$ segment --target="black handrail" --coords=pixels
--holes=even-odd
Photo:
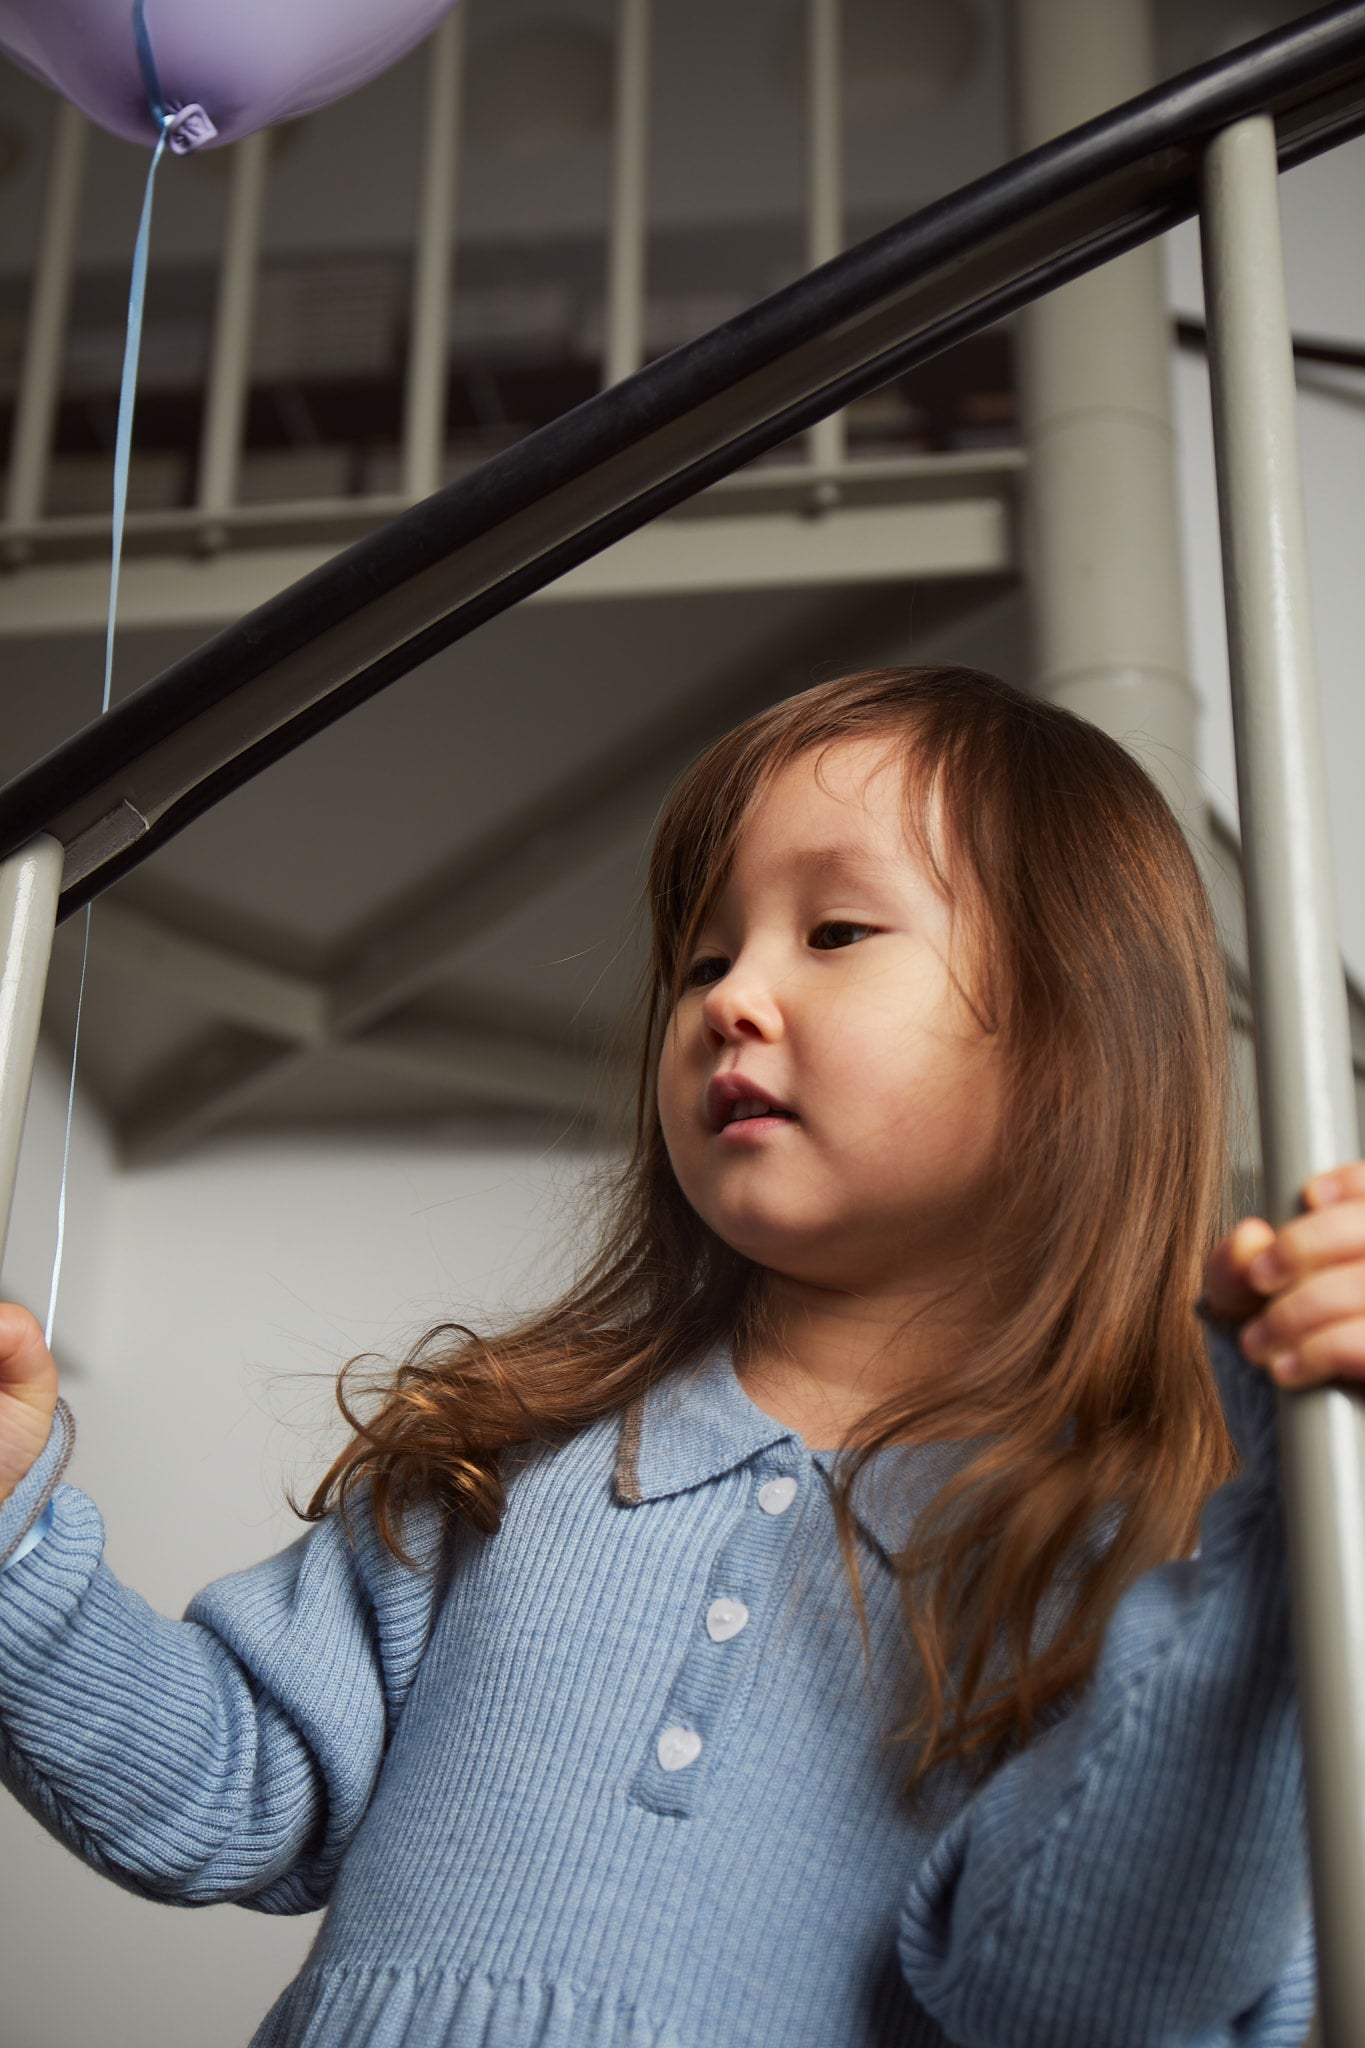
[[[1344,0],[1145,93],[923,209],[558,418],[382,527],[208,641],[0,789],[0,858],[43,831],[69,849],[59,916],[71,914],[235,788],[439,650],[642,525],[840,406],[1196,212],[1200,153],[1214,133],[1257,111],[1274,115],[1281,169],[1365,131],[1365,0]]]

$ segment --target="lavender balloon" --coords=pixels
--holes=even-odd
[[[206,144],[224,144],[342,97],[398,60],[426,36],[449,10],[453,0],[146,0],[145,18],[166,107],[185,116],[169,132],[169,148],[181,154]],[[135,39],[132,0],[0,0],[0,49],[115,135],[153,147],[160,133],[149,106]]]

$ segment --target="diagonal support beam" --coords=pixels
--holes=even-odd
[[[321,982],[265,964],[236,947],[170,925],[160,917],[110,894],[101,901],[92,918],[92,939],[97,953],[115,965],[171,988],[215,1014],[248,1029],[303,1045],[323,1044],[328,1036],[326,988]]]
[[[123,1154],[128,1163],[146,1164],[167,1155],[193,1133],[201,1101],[244,1106],[332,1041],[326,1028],[326,991],[322,982],[284,972],[224,943],[174,927],[150,912],[107,897],[96,912],[97,947],[104,958],[202,1005],[226,1021],[197,1040],[159,1076],[124,1134]],[[495,1028],[481,1018],[404,1011],[345,1041],[347,1051],[362,1060],[409,1074],[422,1073],[468,1096],[571,1114],[585,1111],[602,1128],[621,1128],[624,1075],[590,1058],[585,1050],[546,1036],[543,1018],[518,1015],[503,1004]],[[593,1082],[606,1085],[607,1101],[595,1109],[586,1109]]]
[[[313,1047],[340,1043],[392,1057],[397,1037],[385,1044],[373,1028],[442,977],[459,948],[610,847],[639,816],[644,794],[652,784],[660,793],[699,748],[789,688],[810,681],[813,639],[842,646],[846,661],[877,657],[906,632],[907,590],[881,587],[842,598],[814,624],[810,617],[719,672],[706,687],[635,736],[606,749],[596,761],[489,833],[447,870],[374,923],[373,934],[336,973],[326,992],[326,1026],[320,1038],[280,1025],[312,1019],[312,986],[301,977],[277,986],[271,969],[254,985],[249,974],[233,979],[221,957],[214,968],[224,990],[242,999],[233,1014],[254,1032],[225,1027],[175,1064],[127,1122],[122,1137],[127,1158],[165,1158],[233,1116],[275,1083]],[[151,961],[156,950],[148,934],[126,925],[123,936]],[[591,1066],[580,1061],[578,1084],[566,1108],[580,1108]],[[469,1038],[455,1058],[475,1059]],[[510,1062],[518,1057],[505,1035],[500,1040]],[[181,957],[187,974],[195,972],[188,952]]]
[[[764,652],[729,665],[704,688],[640,732],[606,750],[587,770],[563,782],[487,835],[404,905],[390,907],[333,982],[329,1017],[333,1033],[346,1036],[437,981],[460,948],[610,846],[638,819],[646,795],[652,788],[661,794],[683,765],[712,740],[776,698],[775,681],[809,680],[811,629],[808,621],[794,633],[788,628]],[[854,603],[844,602],[833,617],[833,635],[863,647],[904,631],[908,611],[905,590],[890,594],[859,592]]]
[[[587,1120],[607,1140],[622,1134],[627,1124],[630,1075],[609,1061],[594,1058],[583,1048],[554,1042],[511,1017],[508,1029],[405,1010],[344,1043],[345,1053],[392,1072],[434,1080],[462,1098]],[[291,1070],[302,1071],[319,1048],[300,1044],[288,1046],[227,1025],[204,1035],[164,1069],[126,1120],[120,1143],[121,1159],[128,1166],[146,1166],[169,1159],[286,1080]]]
[[[382,1020],[344,1045],[371,1060],[405,1072],[427,1075],[481,1099],[565,1114],[586,1114],[594,1125],[607,1130],[624,1130],[632,1075],[621,1065],[528,1034],[432,1019],[410,1010]],[[605,1084],[608,1099],[596,1106],[586,1100],[594,1084]]]

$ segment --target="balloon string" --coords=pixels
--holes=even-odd
[[[145,77],[150,66],[149,101],[155,85],[153,110],[161,130],[148,172],[133,258],[125,346],[116,430],[110,593],[106,637],[101,715],[109,711],[115,626],[130,463],[133,413],[142,328],[155,175],[175,117],[165,113],[142,17],[142,0],[138,0],[134,20]],[[73,1040],[58,1203],[57,1234],[45,1330],[46,1343],[51,1346],[64,1244],[70,1151],[81,1018],[89,949],[91,905],[87,903]]]
[[[133,11],[134,33],[139,63],[150,109],[164,137],[167,112],[150,39],[145,20],[145,0],[135,0]]]

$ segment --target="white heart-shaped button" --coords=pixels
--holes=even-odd
[[[783,1475],[766,1482],[758,1491],[757,1497],[760,1507],[769,1515],[779,1515],[789,1507],[797,1493],[797,1481],[793,1476]]]
[[[676,1725],[663,1731],[658,1739],[657,1752],[660,1763],[664,1770],[671,1771],[683,1768],[692,1763],[702,1750],[702,1739],[696,1731]]]
[[[712,1641],[723,1642],[738,1634],[746,1625],[749,1618],[749,1611],[743,1602],[722,1597],[712,1602],[706,1613],[706,1627]]]

